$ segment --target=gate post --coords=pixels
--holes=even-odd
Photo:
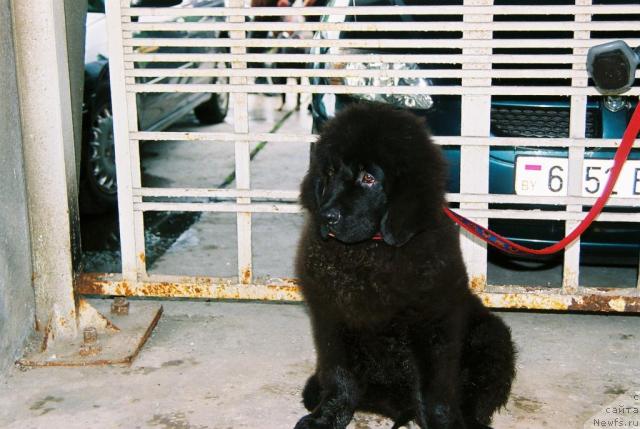
[[[132,48],[123,46],[122,23],[131,21],[130,17],[122,15],[122,10],[129,2],[118,0],[106,1],[106,13],[108,33],[109,71],[114,130],[116,170],[118,193],[118,205],[119,227],[122,269],[122,278],[130,288],[134,288],[140,275],[146,274],[146,265],[143,212],[134,210],[134,203],[143,201],[141,197],[133,197],[133,188],[141,188],[139,141],[130,139],[130,132],[138,131],[137,103],[136,94],[126,92],[125,83],[134,83],[133,78],[125,77],[126,67],[133,69],[133,63],[125,62],[124,55],[133,52]]]
[[[238,261],[238,282],[245,285],[252,283],[252,217],[250,212],[237,212]],[[236,188],[242,190],[250,190],[250,148],[249,141],[239,140],[235,142],[235,160]],[[247,134],[249,130],[248,105],[248,92],[237,92],[232,94],[234,117],[234,131],[239,134]],[[230,38],[243,40],[247,38],[247,31],[229,31]],[[247,77],[232,76],[229,84],[236,85],[247,84]],[[230,49],[232,55],[246,54],[247,50],[245,46],[235,46]],[[229,16],[228,21],[234,23],[245,22],[245,15]],[[247,67],[247,63],[243,61],[232,61],[232,69],[243,69]],[[244,7],[244,0],[229,0],[229,7]],[[247,204],[252,201],[248,198],[237,198],[237,204]]]
[[[564,292],[570,294],[577,292],[579,285],[580,237],[567,247],[564,253],[562,287]],[[574,196],[578,197],[582,195],[582,179],[584,152],[584,147],[568,147],[569,168],[567,196]],[[584,138],[586,129],[587,95],[572,95],[570,105],[570,138]],[[585,72],[585,77],[572,78],[572,87],[588,87],[588,79]],[[590,31],[574,31],[574,39],[590,39]],[[565,224],[565,234],[569,234],[580,222],[568,220]],[[575,14],[575,22],[587,22],[591,20],[591,14]],[[567,205],[566,212],[582,212],[582,205]],[[573,54],[586,56],[588,48],[573,48]],[[592,4],[592,0],[576,0],[575,4],[579,6],[588,6]],[[587,64],[573,64],[571,68],[584,71]]]
[[[36,326],[39,331],[45,330],[55,339],[69,339],[77,336],[73,256],[74,249],[79,249],[77,189],[76,162],[75,156],[65,24],[64,3],[43,0],[26,2],[13,0],[12,5],[19,95],[26,177],[28,195],[27,200],[31,234],[32,258],[36,308]]]

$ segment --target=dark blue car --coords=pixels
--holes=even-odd
[[[460,85],[455,79],[440,79],[436,82],[421,78],[401,79],[395,84],[413,86],[421,89],[410,95],[362,94],[314,94],[312,100],[313,125],[317,132],[326,120],[351,103],[372,101],[388,103],[411,109],[415,113],[426,118],[434,136],[460,136],[461,101],[459,96],[441,95],[428,96],[428,85]],[[493,96],[491,106],[491,135],[501,137],[523,137],[558,138],[569,137],[570,97],[515,96]],[[631,261],[636,265],[640,242],[640,225],[633,223],[597,222],[581,237],[582,255],[590,259],[600,260],[604,254],[608,264]],[[522,189],[516,190],[516,163],[531,160],[531,169],[548,168],[535,162],[540,157],[566,161],[567,149],[526,147],[493,147],[490,152],[489,193],[510,194],[528,192]],[[585,136],[589,138],[620,138],[624,132],[638,97],[610,96],[597,96],[588,98]],[[540,248],[560,240],[565,234],[564,221],[492,219],[489,228],[523,245]],[[585,195],[596,195],[606,180],[607,167],[599,159],[612,159],[614,150],[599,148],[585,151]],[[460,0],[406,0],[331,0],[328,6],[425,5],[462,5]],[[442,146],[450,165],[449,192],[459,192],[460,149],[454,146]],[[386,33],[384,38],[461,38],[461,32]],[[494,79],[492,85],[557,85],[560,79],[538,79],[525,81],[514,79]],[[438,20],[437,16],[358,16],[357,21]],[[574,1],[552,0],[541,1],[495,0],[494,5],[524,5],[558,4],[574,5]],[[395,49],[393,53],[419,54],[460,53],[459,49],[421,49],[401,50]],[[534,36],[524,31],[494,31],[493,38],[541,38],[540,33]],[[541,53],[539,48],[494,48],[494,54],[529,54]],[[558,188],[567,185],[554,172],[552,165],[547,186],[558,196],[564,189]],[[637,168],[635,186],[624,190],[640,197],[640,161],[632,161],[628,166]],[[546,31],[542,37],[552,39],[573,37],[572,31]],[[370,78],[346,78],[352,80],[341,83],[353,86],[365,86],[374,84]],[[430,64],[393,64],[394,69],[428,69]],[[342,32],[338,38],[372,38],[372,33]],[[359,69],[389,67],[381,63],[373,64],[360,64],[340,66]],[[606,41],[614,37],[610,32],[594,32],[590,36]],[[571,54],[571,48],[546,48],[550,53]],[[593,4],[621,4],[630,2],[603,0],[594,0]],[[640,31],[631,31],[617,37],[640,38]],[[622,19],[613,15],[593,16],[593,20]],[[559,19],[550,15],[531,17],[541,21]],[[330,83],[328,78],[316,78],[312,83],[319,85]],[[331,63],[316,63],[314,68],[331,68]],[[624,20],[640,20],[640,15],[625,15]],[[640,160],[640,152],[633,151],[631,160]],[[351,53],[378,52],[383,50],[355,50]],[[320,48],[316,53],[327,54],[330,48]],[[354,16],[342,16],[343,21],[355,20]],[[336,16],[323,18],[336,23]],[[328,37],[322,31],[315,38]],[[513,64],[504,64],[504,68],[513,68]],[[493,18],[507,20],[509,16]],[[624,176],[620,180],[633,180]]]

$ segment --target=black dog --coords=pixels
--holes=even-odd
[[[309,378],[303,392],[303,403],[311,413],[297,423],[296,428],[346,428],[356,410],[376,412],[394,419],[396,428],[413,420],[422,428],[487,428],[493,413],[507,402],[514,374],[515,353],[508,327],[497,317],[488,311],[468,288],[468,280],[459,246],[458,228],[444,215],[446,166],[439,148],[431,142],[423,122],[410,113],[383,105],[363,104],[345,109],[326,125],[315,147],[309,170],[301,186],[301,202],[310,215],[298,249],[297,269],[312,324],[317,355],[316,373]]]

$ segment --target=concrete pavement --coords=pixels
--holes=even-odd
[[[0,427],[8,429],[116,429],[206,429],[290,429],[305,412],[300,402],[300,393],[306,378],[313,372],[315,358],[308,321],[303,305],[190,301],[178,302],[164,301],[165,313],[149,341],[131,367],[67,368],[39,368],[24,372],[14,369],[0,384]],[[640,318],[584,315],[501,313],[512,329],[519,353],[517,378],[509,404],[494,420],[495,429],[583,428],[583,424],[610,402],[620,402],[640,388],[640,370],[636,359],[640,344]],[[349,429],[390,428],[391,422],[376,416],[359,414]]]

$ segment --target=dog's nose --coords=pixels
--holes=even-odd
[[[340,212],[339,210],[335,208],[331,208],[331,209],[326,210],[321,213],[322,218],[330,225],[334,225],[338,223],[341,217]]]

